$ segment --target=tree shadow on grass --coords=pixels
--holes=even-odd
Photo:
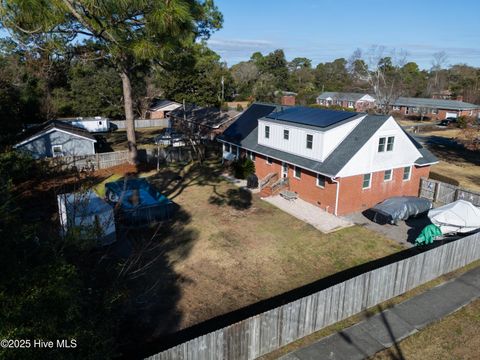
[[[227,205],[237,210],[246,210],[250,208],[252,204],[252,195],[250,191],[242,188],[232,189],[227,190],[225,194],[220,194],[215,190],[215,195],[212,195],[209,199],[209,203],[214,205],[221,206]]]
[[[174,270],[175,264],[188,256],[198,236],[197,230],[187,228],[191,219],[190,214],[177,206],[176,212],[172,219],[148,228],[136,228],[120,229],[124,235],[119,241],[128,242],[132,248],[129,257],[119,262],[118,280],[124,291],[123,314],[118,339],[119,348],[123,357],[127,358],[136,357],[144,343],[158,339],[167,334],[177,331],[182,319],[182,313],[178,310],[177,305],[181,298],[181,285],[192,281],[180,275]]]

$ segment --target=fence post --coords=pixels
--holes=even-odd
[[[99,171],[100,167],[100,160],[99,153],[96,153],[95,156],[97,168]]]
[[[433,201],[435,204],[438,200],[438,198],[440,190],[441,183],[439,182],[435,182],[434,192],[433,197]]]

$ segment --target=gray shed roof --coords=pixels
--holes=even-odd
[[[351,101],[357,101],[363,97],[364,96],[370,94],[364,93],[342,92],[324,92],[318,96],[317,99],[324,100],[328,98],[331,98],[336,100]]]
[[[480,105],[473,104],[455,100],[434,99],[428,98],[418,98],[404,97],[400,97],[392,104],[395,106],[423,107],[442,109],[449,110],[465,110],[480,109]]]
[[[305,169],[331,177],[335,177],[348,162],[360,149],[389,118],[389,115],[367,115],[334,150],[323,162],[310,159],[261,145],[258,144],[258,119],[267,115],[275,110],[277,106],[273,105],[253,103],[219,138],[220,141],[224,141],[235,144],[243,148],[277,159],[293,164]],[[415,163],[419,165],[425,165],[438,161],[430,152],[409,136],[409,137],[422,155]],[[351,119],[358,118],[356,116]]]

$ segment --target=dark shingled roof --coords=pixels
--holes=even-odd
[[[30,127],[19,136],[18,143],[25,141],[32,137],[45,133],[53,128],[65,131],[74,135],[76,135],[96,141],[95,137],[91,133],[84,129],[70,124],[66,122],[56,120],[52,120]]]
[[[416,98],[404,97],[400,97],[391,105],[398,106],[422,107],[442,109],[449,110],[468,110],[479,109],[480,105],[473,104],[455,100],[434,99],[428,98]]]
[[[331,177],[335,177],[346,164],[390,117],[387,115],[367,115],[334,150],[323,162],[310,159],[261,145],[258,144],[258,119],[264,117],[279,107],[275,105],[261,104],[254,103],[227,129],[219,139],[258,153],[299,166],[299,167]],[[435,157],[407,134],[417,148],[423,156],[416,160],[416,165],[425,165],[438,161]],[[358,118],[356,115],[350,119]]]

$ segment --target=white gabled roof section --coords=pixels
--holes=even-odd
[[[323,138],[323,143],[322,145],[323,149],[321,161],[325,161],[325,160],[345,139],[355,128],[367,115],[364,115],[346,123],[340,126],[335,127],[325,132]]]
[[[390,117],[374,134],[360,149],[340,171],[336,177],[345,177],[369,173],[413,165],[418,158],[423,156],[403,131],[393,117]],[[394,135],[394,146],[393,151],[378,152],[379,137],[388,137]]]

